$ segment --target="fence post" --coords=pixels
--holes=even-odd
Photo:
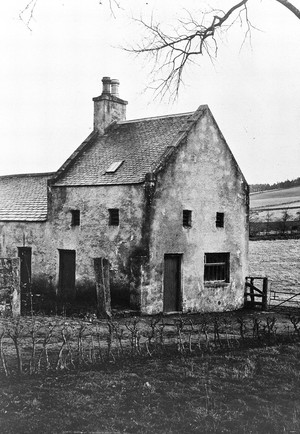
[[[106,318],[111,315],[111,307],[110,284],[110,266],[109,261],[105,258],[94,258],[94,265],[96,281],[97,305],[97,316]]]
[[[263,279],[263,289],[262,306],[262,310],[268,310],[268,303],[267,305],[268,299],[268,279],[269,278],[265,277]]]
[[[250,292],[250,298],[251,308],[255,308],[255,303],[254,292],[253,288],[254,282],[254,278],[250,278],[250,285],[251,283]]]

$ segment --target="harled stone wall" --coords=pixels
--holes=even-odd
[[[181,145],[177,152],[158,175],[155,193],[151,204],[150,227],[150,269],[147,281],[142,289],[142,311],[151,314],[163,311],[164,254],[182,254],[181,284],[181,307],[184,312],[233,310],[243,306],[244,283],[248,265],[248,187],[232,155],[211,115],[205,114],[190,132],[186,143]],[[204,254],[213,252],[230,252],[230,284],[204,282]],[[192,210],[192,228],[183,227],[182,220],[183,209]],[[224,212],[224,228],[216,227],[216,212]]]
[[[6,313],[10,313],[14,316],[20,315],[20,263],[19,258],[0,258],[0,308],[1,314]]]
[[[55,278],[54,285],[58,289],[59,267],[59,258],[58,253],[59,249],[76,251],[76,293],[95,294],[95,281],[94,258],[105,258],[110,262],[111,290],[122,295],[130,297],[131,307],[139,307],[140,301],[140,295],[132,285],[130,291],[131,259],[139,248],[141,240],[141,225],[143,210],[144,191],[142,185],[124,186],[52,187],[49,206],[49,218],[48,223],[51,228],[51,237],[49,241],[48,264]],[[109,226],[109,209],[119,209],[119,226]],[[71,210],[80,210],[80,226],[71,226]]]
[[[47,257],[50,236],[49,227],[46,222],[0,222],[0,257],[18,258],[18,247],[30,247],[32,250],[32,291],[38,293],[43,293],[46,291],[51,290],[52,280],[51,270],[49,269]]]

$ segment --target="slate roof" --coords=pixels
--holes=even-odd
[[[30,221],[34,222],[45,221],[47,218],[47,180],[54,174],[50,173],[43,173],[39,174],[12,175],[8,176],[0,176],[0,221]]]
[[[194,123],[208,106],[200,106],[196,112],[119,122],[113,124],[105,131],[104,135],[91,134],[58,171],[53,179],[53,186],[113,185],[120,184],[133,184],[143,182],[147,173],[155,170],[163,159],[175,148],[189,131]],[[119,168],[114,173],[105,173],[112,163],[123,161]]]

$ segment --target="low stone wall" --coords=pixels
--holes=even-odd
[[[0,258],[0,310],[1,314],[6,313],[10,313],[14,316],[20,315],[20,258]]]

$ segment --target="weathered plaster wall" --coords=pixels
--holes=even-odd
[[[181,144],[175,156],[158,175],[156,189],[151,206],[150,229],[150,271],[146,274],[142,291],[142,310],[146,313],[155,313],[163,311],[163,277],[164,253],[182,253],[182,311],[213,311],[228,310],[241,307],[243,303],[244,280],[247,270],[248,233],[247,204],[247,185],[215,123],[210,115],[204,115],[189,134],[186,144]],[[230,252],[230,283],[218,286],[204,284],[204,252]],[[192,228],[182,227],[182,209],[192,209]],[[225,212],[225,228],[216,228],[216,212]]]
[[[20,315],[20,263],[19,258],[0,258],[0,312],[8,312],[15,316]]]
[[[99,132],[103,133],[106,127],[108,127],[112,123],[116,121],[121,121],[126,119],[126,108],[127,102],[120,99],[111,95],[102,95],[102,96],[94,98],[94,129],[99,131]]]
[[[51,239],[49,245],[48,260],[51,271],[55,277],[55,286],[58,287],[59,267],[59,249],[76,250],[76,288],[78,292],[94,291],[95,285],[94,258],[104,257],[110,261],[111,266],[112,290],[129,291],[130,283],[129,279],[130,273],[130,257],[135,255],[135,250],[139,248],[141,237],[141,222],[144,193],[142,186],[125,186],[53,187],[50,195],[49,214],[48,224],[52,226]],[[110,208],[118,208],[120,221],[119,226],[109,226],[109,212]],[[71,226],[71,210],[80,210],[80,226]],[[139,297],[132,286],[130,295],[132,305],[138,306],[140,302]]]
[[[36,292],[44,292],[50,288],[51,288],[51,278],[50,269],[47,261],[48,251],[48,244],[50,237],[48,222],[0,222],[0,257],[7,257],[11,258],[18,257],[18,247],[31,247],[32,251],[32,281],[33,287]]]

